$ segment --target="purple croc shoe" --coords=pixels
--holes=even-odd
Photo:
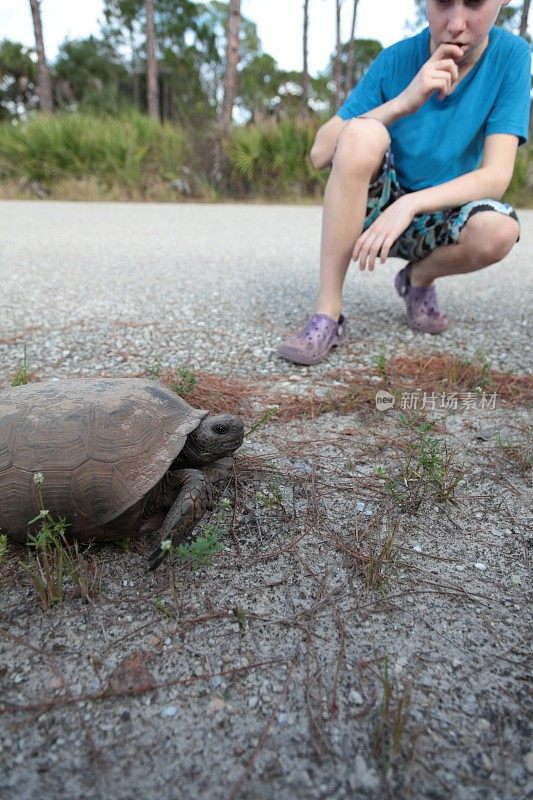
[[[279,356],[294,363],[302,365],[313,365],[323,361],[332,348],[343,344],[346,340],[348,333],[347,321],[342,314],[337,321],[324,314],[313,314],[299,331],[287,337],[278,352]]]
[[[411,287],[409,273],[411,265],[410,263],[395,276],[395,287],[397,292],[405,301],[409,327],[414,331],[435,334],[445,331],[449,325],[449,321],[445,313],[440,309],[434,284],[428,287]]]

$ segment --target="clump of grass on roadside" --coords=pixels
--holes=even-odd
[[[366,587],[369,589],[385,591],[388,587],[391,572],[399,553],[399,546],[397,542],[398,524],[392,528],[386,530],[385,535],[374,535],[368,534],[365,538],[366,548],[365,552],[361,552],[358,557],[359,571],[364,574]]]
[[[272,479],[268,482],[268,486],[262,491],[257,491],[255,497],[259,505],[266,509],[280,508],[285,513],[284,502],[284,497],[280,482],[278,479]]]
[[[328,174],[315,169],[311,163],[309,155],[318,127],[318,121],[291,119],[280,122],[270,121],[244,127],[233,127],[225,147],[232,169],[229,182],[234,192],[244,195],[271,197],[288,196],[298,197],[320,195],[325,184]]]
[[[37,183],[48,189],[59,180],[95,178],[105,186],[144,187],[156,178],[168,182],[179,179],[185,160],[185,139],[181,129],[169,123],[160,124],[146,116],[132,113],[114,118],[65,113],[50,115],[37,115],[18,125],[6,123],[0,125],[0,178],[15,178]]]
[[[4,560],[7,553],[8,547],[8,540],[6,535],[2,534],[0,534],[0,564]]]
[[[392,473],[380,466],[376,471],[376,475],[383,481],[385,490],[399,505],[403,511],[415,514],[424,498],[431,497],[438,502],[453,503],[457,486],[464,476],[464,470],[456,466],[454,454],[448,450],[446,443],[430,434],[435,424],[423,419],[419,415],[411,416],[400,415],[400,423],[411,432],[411,439],[407,442],[402,461],[397,470]]]
[[[191,394],[197,383],[197,379],[193,372],[185,367],[177,369],[177,374],[178,380],[174,383],[169,384],[169,388],[176,392],[179,396],[184,397]]]
[[[16,387],[16,386],[25,385],[29,382],[28,371],[28,361],[27,346],[28,345],[24,344],[23,357],[23,362],[20,368],[15,376],[11,382],[11,386]]]
[[[374,363],[379,374],[385,380],[388,376],[388,362],[386,350],[384,346],[382,346],[379,351],[379,352],[374,358]]]
[[[533,466],[533,427],[525,423],[519,430],[518,436],[515,436],[513,439],[503,438],[499,433],[496,438],[496,444],[505,457],[508,462],[516,467],[520,473],[527,474]]]
[[[182,544],[178,545],[176,549],[176,553],[182,560],[191,564],[194,568],[198,568],[212,565],[214,555],[222,549],[220,541],[220,531],[217,525],[207,523],[203,527],[203,531],[204,535],[197,538],[191,543],[186,545]]]
[[[532,181],[533,175],[533,145],[530,143],[519,148],[518,151],[512,179],[509,187],[504,197],[504,200],[517,208],[530,208],[533,203]]]
[[[374,755],[379,762],[384,776],[388,775],[390,765],[393,760],[398,757],[401,752],[406,730],[406,725],[411,699],[411,685],[406,685],[401,691],[395,684],[390,676],[388,658],[385,658],[381,667],[381,679],[382,697],[377,718],[374,729],[373,740],[373,747]]]
[[[219,539],[227,532],[228,514],[231,504],[228,498],[223,497],[220,502],[220,506],[215,519],[201,525],[202,534],[189,544],[179,544],[174,549],[175,554],[183,561],[189,564],[195,569],[212,565],[214,556],[224,548]]]
[[[23,566],[28,575],[32,578],[37,597],[43,610],[48,611],[52,605],[63,602],[65,598],[65,580],[70,579],[78,596],[87,602],[99,592],[100,584],[96,571],[81,552],[77,542],[70,544],[65,536],[68,525],[65,519],[56,520],[44,506],[43,491],[44,480],[41,473],[35,473],[34,480],[38,495],[40,511],[38,515],[30,521],[29,525],[41,524],[39,528],[28,538],[28,545],[35,549],[35,555],[31,556]]]

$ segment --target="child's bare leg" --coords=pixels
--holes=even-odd
[[[435,279],[450,275],[463,274],[475,271],[501,261],[510,251],[516,243],[519,233],[519,224],[512,218],[493,211],[484,211],[476,214],[469,219],[462,231],[458,243],[438,248],[423,260],[412,264],[410,272],[410,282],[413,287],[429,287]]]
[[[323,212],[321,254],[320,292],[316,308],[317,312],[327,315],[336,320],[342,311],[342,288],[354,245],[362,231],[367,207],[368,189],[372,177],[378,172],[391,139],[384,125],[374,119],[354,119],[347,124],[339,136],[338,143],[325,193]]]

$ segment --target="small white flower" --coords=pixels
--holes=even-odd
[[[44,481],[44,477],[42,473],[40,472],[36,472],[33,476],[34,483],[37,485],[43,485]]]
[[[227,509],[230,508],[231,504],[230,499],[225,497],[220,500],[220,504],[223,508]]]
[[[46,518],[49,514],[50,513],[49,510],[43,509],[42,508],[39,514],[39,518]]]
[[[161,542],[160,548],[162,552],[166,552],[170,550],[171,549],[172,543],[170,539],[166,539]]]

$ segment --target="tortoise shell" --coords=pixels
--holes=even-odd
[[[176,394],[155,382],[141,379],[102,379],[98,380],[67,380],[24,385],[0,391],[0,530],[15,540],[26,541],[29,521],[40,513],[35,474],[41,472],[45,481],[42,488],[45,507],[55,519],[65,517],[69,524],[68,532],[74,534],[113,520],[139,501],[162,477],[183,448],[187,436],[208,413],[190,406]]]

